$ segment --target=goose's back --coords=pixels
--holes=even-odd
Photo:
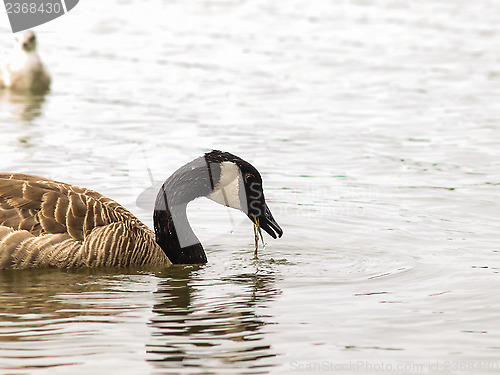
[[[154,233],[126,209],[114,201],[94,191],[36,176],[17,174],[0,174],[0,268],[69,267],[123,266],[148,264],[169,265],[170,261],[154,240]]]

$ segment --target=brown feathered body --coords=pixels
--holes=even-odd
[[[156,241],[154,232],[127,210],[116,202],[94,191],[40,177],[21,174],[0,174],[0,269],[17,268],[56,267],[62,268],[77,267],[126,266],[152,265],[167,266],[172,264]]]

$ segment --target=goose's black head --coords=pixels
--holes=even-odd
[[[153,217],[156,240],[173,264],[182,264],[205,263],[207,260],[201,244],[188,223],[186,212],[187,204],[198,197],[205,196],[223,205],[243,211],[255,224],[258,218],[259,226],[274,238],[281,237],[283,232],[273,217],[265,201],[260,173],[249,163],[230,153],[214,150],[178,169],[165,181],[157,195]]]
[[[210,171],[212,192],[207,197],[223,205],[241,210],[254,222],[258,219],[260,227],[274,238],[282,237],[283,231],[273,217],[264,197],[262,178],[256,168],[246,161],[231,153],[215,150],[204,155],[205,159]]]

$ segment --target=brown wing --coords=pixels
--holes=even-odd
[[[154,235],[148,228],[127,210],[114,201],[94,191],[36,176],[17,174],[0,174],[0,268],[16,267],[21,268],[48,266],[68,267],[73,266],[107,266],[153,263],[168,263],[168,259],[154,241]]]
[[[68,233],[74,240],[81,240],[96,227],[133,218],[131,214],[115,202],[93,191],[35,176],[16,174],[0,174],[0,225],[9,227],[18,230],[25,230],[35,235],[63,233]]]

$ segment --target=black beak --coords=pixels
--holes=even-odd
[[[267,205],[264,202],[264,210],[263,215],[258,216],[260,228],[264,230],[271,236],[275,239],[282,236],[283,231],[273,217]],[[248,215],[251,220],[255,223],[255,217],[252,215]]]

